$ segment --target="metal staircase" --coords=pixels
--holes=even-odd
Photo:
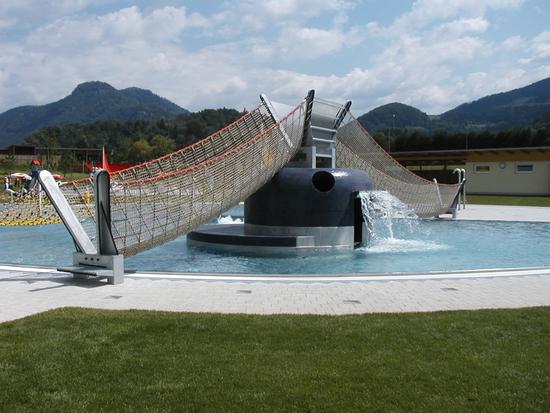
[[[351,106],[351,101],[341,104],[321,99],[315,98],[312,90],[308,95],[308,109],[309,113],[306,117],[302,147],[293,161],[288,166],[296,166],[312,168],[336,168],[336,151],[335,146],[337,131],[348,113]]]

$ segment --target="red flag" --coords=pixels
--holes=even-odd
[[[83,160],[83,165],[87,168],[88,168],[90,172],[94,169],[94,166],[84,161]]]
[[[102,147],[102,169],[106,170],[107,172],[111,172],[110,167],[105,149],[106,148]]]

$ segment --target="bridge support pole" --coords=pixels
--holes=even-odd
[[[96,224],[96,247],[92,242],[83,228],[51,175],[48,171],[41,171],[39,179],[45,191],[64,223],[74,241],[77,251],[73,253],[72,260],[74,264],[70,267],[62,267],[57,270],[72,273],[75,278],[84,278],[107,279],[108,284],[121,284],[124,280],[124,268],[123,255],[118,253],[111,231],[110,196],[110,178],[107,171],[99,170],[94,175],[95,214]]]

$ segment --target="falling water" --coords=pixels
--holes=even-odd
[[[387,191],[359,192],[361,203],[363,218],[368,235],[366,251],[372,253],[403,252],[424,251],[446,249],[446,245],[440,245],[429,240],[429,235],[421,228],[419,218],[412,209]]]
[[[365,192],[363,191],[358,194],[360,195],[363,218],[369,233],[369,238],[395,238],[394,228],[398,223],[406,228],[410,233],[417,225],[418,217],[412,209],[397,198],[386,191],[375,191]]]

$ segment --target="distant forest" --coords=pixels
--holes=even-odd
[[[25,138],[24,143],[47,148],[69,147],[88,148],[106,148],[111,162],[124,162],[135,163],[150,160],[187,146],[217,131],[245,114],[233,109],[210,109],[166,119],[121,122],[117,121],[100,121],[90,124],[75,124],[45,127]],[[519,128],[496,132],[487,131],[449,132],[442,131],[430,132],[407,129],[385,129],[377,131],[373,136],[383,148],[392,152],[436,150],[456,150],[490,148],[550,146],[550,119],[544,119],[529,128]],[[66,156],[62,161],[65,170],[78,169],[80,162]]]
[[[24,139],[24,143],[47,148],[100,148],[105,145],[110,162],[124,162],[135,163],[150,160],[187,146],[217,131],[240,117],[244,113],[233,109],[221,108],[223,109],[210,109],[166,119],[129,121],[125,122],[115,121],[99,121],[89,124],[72,124],[61,126],[51,126],[45,127],[29,135]],[[63,163],[71,163],[71,159],[64,159]],[[73,159],[74,167],[78,167],[76,159]]]
[[[454,132],[438,131],[432,133],[407,129],[390,129],[380,130],[372,135],[383,148],[392,152],[443,150],[456,150],[513,147],[527,147],[550,146],[550,122],[540,122],[530,128],[516,128],[499,132],[487,131]]]

